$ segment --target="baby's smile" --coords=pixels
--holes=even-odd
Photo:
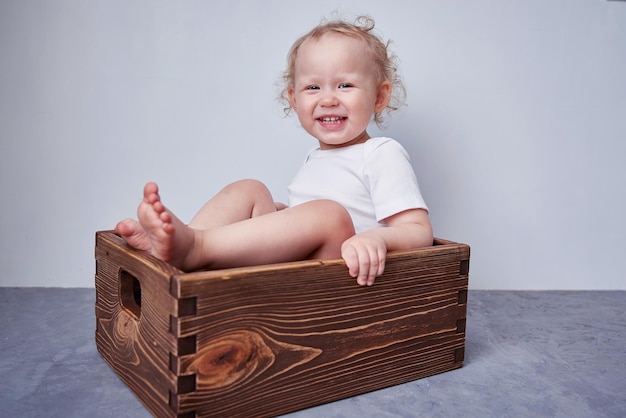
[[[342,122],[347,119],[346,117],[332,116],[324,116],[326,117],[322,117],[318,118],[319,121],[325,124],[338,124]]]

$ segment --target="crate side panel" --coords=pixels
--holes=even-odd
[[[96,244],[96,345],[101,356],[153,414],[160,416],[169,416],[174,414],[169,406],[169,392],[175,388],[176,380],[169,368],[170,353],[175,349],[176,340],[169,331],[169,321],[176,304],[169,292],[168,266],[164,270],[143,255],[131,250],[119,241],[119,238],[108,233],[98,233]],[[139,284],[135,296],[137,306],[132,310],[122,302],[123,289],[120,281],[122,277],[132,281],[134,278]]]
[[[406,253],[389,258],[385,274],[371,287],[359,287],[340,263],[282,267],[279,274],[256,269],[247,274],[243,270],[220,279],[213,276],[204,280],[195,276],[178,284],[181,295],[198,297],[196,316],[180,319],[180,335],[195,335],[199,351],[179,359],[180,373],[196,375],[196,391],[178,396],[177,403],[180,412],[194,411],[199,416],[245,416],[251,409],[259,416],[272,416],[320,404],[461,367],[464,347],[466,306],[459,294],[467,290],[467,275],[461,275],[460,260],[470,255],[453,246],[442,251],[423,251],[416,254]]]

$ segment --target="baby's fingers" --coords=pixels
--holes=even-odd
[[[369,239],[353,239],[346,242],[342,247],[342,256],[345,261],[351,276],[356,278],[359,285],[373,285],[376,277],[384,273],[386,254],[386,246],[373,244]]]
[[[356,248],[352,247],[346,258],[346,263],[348,266],[350,275],[356,278],[358,284],[370,286],[374,284],[376,277],[382,274],[384,270],[384,255],[382,256],[376,251],[366,247],[360,248]]]
[[[342,251],[342,256],[348,268],[349,275],[356,278],[359,274],[359,265],[360,267],[358,255],[354,247],[350,246],[351,247],[345,247]]]
[[[386,253],[377,248],[370,248],[364,255],[360,263],[360,269],[359,276],[356,281],[361,285],[365,285],[370,286],[374,284],[376,277],[377,277],[383,274],[385,265]]]

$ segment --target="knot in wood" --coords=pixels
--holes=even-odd
[[[208,343],[206,349],[201,351],[191,365],[190,369],[197,373],[198,383],[204,386],[216,388],[227,386],[246,379],[250,376],[260,372],[273,363],[275,359],[273,352],[265,343],[261,335],[250,331],[237,331],[230,334],[222,336]]]

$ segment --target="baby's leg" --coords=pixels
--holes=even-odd
[[[225,187],[203,206],[192,219],[188,226],[197,229],[208,229],[229,224],[276,211],[275,205],[271,193],[262,182],[255,180],[240,180]]]
[[[328,200],[317,200],[279,211],[275,211],[256,217],[254,209],[249,213],[251,217],[242,221],[201,230],[188,227],[162,205],[157,185],[149,182],[144,189],[144,196],[138,210],[139,222],[150,242],[150,250],[154,256],[183,270],[188,271],[206,267],[216,269],[301,260],[309,258],[339,258],[341,254],[341,244],[355,232],[349,213],[338,203]]]
[[[208,229],[228,224],[272,212],[276,210],[271,194],[264,184],[255,180],[240,180],[225,187],[202,207],[189,223],[190,227],[197,229]],[[131,218],[120,221],[114,229],[130,246],[142,250],[149,251],[153,248],[148,235],[139,222]]]
[[[196,231],[196,240],[194,246],[188,253],[184,263],[185,269],[237,267],[318,258],[326,259],[341,257],[341,244],[355,233],[349,213],[338,203],[328,200],[317,200],[290,208],[208,230]]]

